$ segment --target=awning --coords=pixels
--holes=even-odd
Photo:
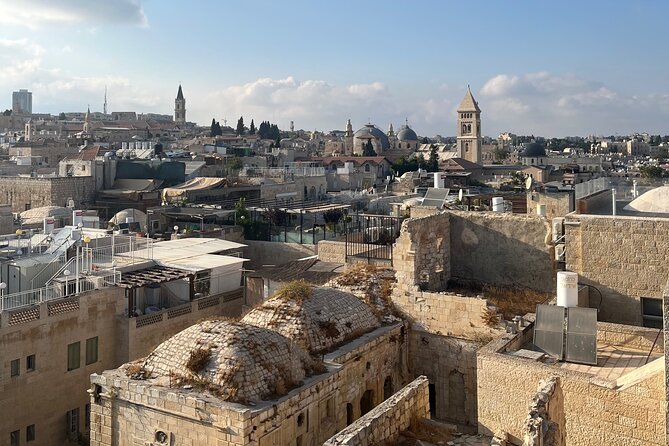
[[[159,266],[156,266],[148,268],[122,273],[121,280],[115,285],[125,288],[136,288],[150,285],[163,283],[181,279],[188,277],[192,275],[190,272],[177,269]]]

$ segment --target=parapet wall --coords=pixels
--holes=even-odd
[[[420,419],[429,417],[429,401],[428,380],[425,376],[420,376],[368,413],[326,441],[323,446],[335,446],[353,445],[357,446],[378,445],[394,445],[400,433],[417,424]]]

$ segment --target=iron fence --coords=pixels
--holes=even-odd
[[[392,261],[393,244],[399,236],[403,217],[372,215],[353,215],[345,223],[345,243],[346,259],[352,258],[363,259],[367,261],[376,260]]]

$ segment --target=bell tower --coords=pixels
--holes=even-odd
[[[481,133],[481,123],[480,119],[481,111],[468,86],[467,91],[457,110],[457,147],[458,157],[465,159],[474,163],[481,164],[481,159],[482,140]]]
[[[185,99],[183,95],[181,84],[180,83],[178,90],[177,96],[175,100],[174,122],[179,123],[186,123],[186,109],[185,107],[186,103]]]

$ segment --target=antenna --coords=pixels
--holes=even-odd
[[[105,116],[107,113],[107,87],[105,84],[105,92],[104,97],[103,112]]]

